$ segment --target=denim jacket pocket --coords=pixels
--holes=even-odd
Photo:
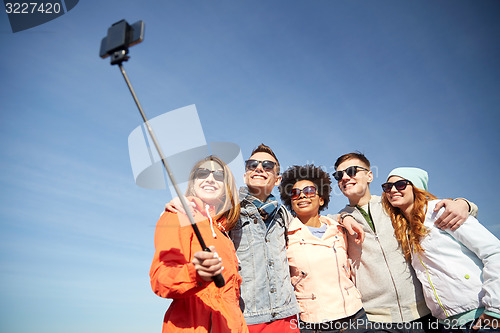
[[[231,230],[229,234],[232,241],[237,252],[237,253],[244,252],[248,251],[250,247],[250,243],[247,234],[246,238],[243,234],[243,229],[246,225],[250,223],[248,219],[249,218],[240,218],[235,227]]]

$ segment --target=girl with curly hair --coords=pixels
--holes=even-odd
[[[298,326],[301,332],[356,332],[365,331],[366,315],[362,306],[361,297],[354,284],[350,279],[350,268],[347,256],[347,248],[346,237],[342,227],[335,221],[318,213],[326,208],[330,200],[331,182],[329,174],[320,168],[313,165],[291,166],[282,175],[282,180],[279,188],[282,202],[292,213],[294,217],[289,226],[287,255],[289,263],[291,279],[301,311]]]

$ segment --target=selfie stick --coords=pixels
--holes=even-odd
[[[173,174],[164,156],[161,148],[141,106],[130,82],[122,65],[122,62],[128,60],[127,50],[118,50],[112,56],[112,64],[118,64],[118,65],[130,91],[137,106],[151,138],[159,155],[167,174],[170,179],[186,213],[189,220],[203,251],[212,252],[206,245],[198,228],[191,212],[191,210],[180,190],[178,187]],[[225,281],[221,273],[212,278],[216,286],[220,288],[225,285]]]

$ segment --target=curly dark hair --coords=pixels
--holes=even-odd
[[[319,211],[321,211],[328,207],[328,204],[330,200],[331,186],[331,180],[329,174],[322,169],[311,164],[301,166],[295,165],[288,168],[282,175],[282,180],[279,186],[280,196],[283,203],[291,212],[292,210],[290,192],[297,181],[306,180],[313,182],[317,188],[318,194],[324,201],[324,204],[320,207]]]

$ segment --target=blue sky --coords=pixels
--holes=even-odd
[[[245,158],[261,141],[275,149],[282,167],[313,162],[330,170],[338,156],[358,149],[372,161],[376,177],[371,192],[378,194],[388,172],[396,166],[419,166],[430,172],[429,190],[440,197],[467,197],[479,206],[479,220],[498,237],[500,233],[495,194],[498,190],[500,79],[500,3],[494,0],[412,1],[347,1],[329,0],[301,1],[179,1],[81,1],[73,10],[59,18],[29,30],[12,34],[6,14],[0,13],[0,98],[1,104],[0,215],[0,332],[159,332],[168,301],[155,296],[150,289],[148,273],[153,253],[154,227],[165,202],[170,200],[170,192],[144,189],[135,185],[128,156],[127,137],[140,123],[140,117],[118,69],[98,57],[100,42],[111,24],[122,19],[146,22],[145,42],[131,48],[131,60],[124,65],[146,113],[150,118],[195,103],[208,142],[237,142]],[[337,212],[347,202],[336,187],[328,211]]]

